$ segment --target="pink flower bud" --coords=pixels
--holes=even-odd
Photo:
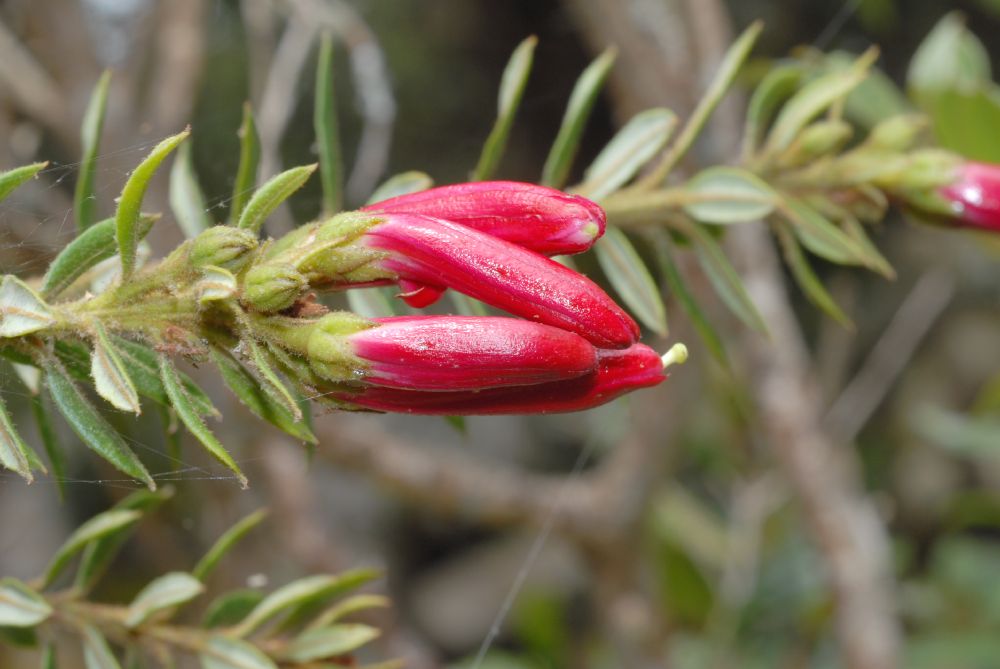
[[[1000,232],[1000,166],[991,164],[968,161],[959,166],[957,177],[952,183],[940,189],[939,194],[948,202],[953,216],[966,226]]]
[[[388,254],[376,261],[377,265],[394,276],[395,280],[439,290],[449,287],[515,315],[573,332],[601,348],[625,348],[638,340],[639,327],[602,289],[584,276],[536,253],[509,242],[453,222],[407,214],[391,214],[363,234],[363,244]]]
[[[519,386],[578,378],[593,371],[598,363],[596,349],[583,338],[564,330],[518,319],[499,317],[418,316],[375,319],[375,326],[348,336],[350,349],[363,368],[363,383],[396,388],[439,391],[473,390],[506,386]]]
[[[587,251],[604,232],[607,218],[600,206],[587,199],[535,184],[504,181],[493,181],[450,185],[396,197],[367,206],[363,211],[417,214],[456,222],[546,255],[573,254]]]
[[[598,350],[597,370],[579,378],[515,387],[500,387],[471,392],[427,392],[370,386],[359,391],[335,390],[326,396],[351,408],[429,415],[541,414],[578,411],[596,407],[634,390],[659,384],[666,378],[661,359],[655,351],[641,343],[622,350]]]

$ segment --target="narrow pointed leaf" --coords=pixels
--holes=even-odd
[[[116,347],[136,386],[138,393],[162,405],[169,405],[170,401],[160,377],[159,364],[157,353],[145,345],[122,337],[112,335],[111,340]],[[200,416],[222,417],[209,396],[188,376],[178,371],[185,393],[196,409]]]
[[[353,614],[375,608],[386,608],[391,606],[391,600],[385,596],[376,594],[364,593],[348,597],[332,606],[310,623],[309,629],[316,629],[332,625]]]
[[[229,219],[231,224],[237,224],[256,186],[256,178],[260,157],[260,143],[250,103],[246,102],[243,107],[243,118],[238,134],[240,141],[240,157],[235,180]]]
[[[258,590],[243,589],[225,593],[214,600],[206,607],[206,611],[200,626],[207,628],[229,627],[239,623],[264,599],[265,594]]]
[[[102,536],[87,543],[74,579],[74,587],[80,592],[85,593],[90,591],[108,567],[128,537],[133,526],[129,526],[123,530]],[[173,488],[166,486],[156,491],[138,490],[125,497],[114,506],[114,510],[129,510],[148,513],[173,496]]]
[[[0,465],[19,474],[27,483],[31,483],[34,479],[29,461],[28,452],[29,448],[14,427],[1,396],[0,399]]]
[[[626,124],[604,148],[585,173],[583,183],[579,189],[581,193],[592,199],[598,200],[609,195],[630,181],[646,163],[654,157],[666,144],[677,124],[677,115],[667,108],[654,108],[639,113]]]
[[[55,318],[49,306],[30,288],[22,281],[12,275],[5,275],[0,286],[0,337],[17,337],[44,329],[55,323]]]
[[[292,641],[284,652],[281,658],[294,663],[306,663],[345,655],[354,651],[378,637],[380,633],[379,629],[360,623],[345,623],[306,631]]]
[[[122,437],[101,415],[85,396],[75,382],[70,379],[62,365],[54,360],[50,360],[46,365],[46,370],[49,388],[57,407],[75,432],[86,445],[122,472],[133,478],[143,481],[152,491],[157,486],[148,471],[132,450],[128,446]]]
[[[768,136],[765,148],[769,153],[776,154],[788,149],[804,126],[837,101],[847,96],[867,75],[869,69],[877,56],[877,51],[869,50],[848,67],[821,76],[802,87],[782,108]]]
[[[260,375],[263,389],[268,393],[273,400],[281,404],[293,417],[297,421],[302,420],[302,412],[295,399],[273,369],[267,359],[263,348],[256,341],[251,340],[247,342],[251,361]]]
[[[799,86],[804,76],[804,67],[798,63],[779,65],[771,69],[756,87],[748,104],[744,135],[743,155],[746,160],[757,151],[771,121],[777,111]]]
[[[55,483],[60,499],[65,499],[66,456],[57,438],[51,418],[51,407],[45,392],[40,392],[31,398],[31,411],[52,471],[52,478]]]
[[[85,625],[81,630],[81,634],[83,645],[84,662],[87,669],[122,669],[107,641],[98,629],[90,625]]]
[[[826,289],[811,267],[791,231],[783,225],[779,227],[779,239],[787,262],[797,283],[809,299],[813,303],[833,319],[845,327],[853,329],[853,324]]]
[[[429,189],[434,185],[433,179],[424,172],[416,171],[408,171],[391,176],[375,190],[368,199],[367,204],[371,204],[402,195],[409,194]]]
[[[55,297],[88,271],[101,262],[114,256],[118,251],[116,239],[116,219],[110,218],[92,225],[82,232],[59,253],[50,265],[43,280],[42,294],[49,298]],[[136,234],[139,241],[146,237],[154,222],[160,217],[154,215],[142,214],[137,224]]]
[[[181,145],[171,169],[169,188],[169,202],[176,221],[187,238],[193,238],[214,224],[208,214],[204,195],[195,172],[192,157],[192,144],[186,143]]]
[[[661,295],[656,283],[645,264],[626,235],[619,228],[609,227],[604,236],[593,247],[598,261],[605,275],[631,312],[644,324],[660,336],[666,336],[668,331],[666,312]]]
[[[335,90],[333,76],[333,40],[330,32],[324,32],[320,40],[315,88],[314,128],[319,156],[320,173],[323,196],[323,214],[329,216],[339,211],[342,205],[343,195],[343,170],[339,137]]]
[[[81,128],[81,143],[82,155],[74,195],[74,210],[78,235],[95,223],[96,214],[95,173],[106,109],[111,74],[110,70],[104,70],[91,95]]]
[[[52,613],[52,608],[42,596],[20,581],[13,578],[3,578],[0,582],[0,626],[20,627],[33,627],[46,620]]]
[[[117,350],[111,342],[104,328],[98,321],[93,324],[94,335],[91,372],[97,392],[115,408],[137,414],[141,413],[138,395],[134,384]]]
[[[693,225],[683,230],[694,245],[697,257],[711,284],[722,300],[733,313],[750,328],[765,334],[767,329],[762,317],[750,298],[739,275],[730,263],[716,241],[706,232],[697,226]]]
[[[800,201],[794,200],[787,200],[781,211],[791,224],[792,230],[805,247],[815,254],[836,264],[866,265],[869,261],[862,247],[813,208]]]
[[[91,542],[124,530],[139,520],[142,516],[141,511],[129,509],[112,509],[91,518],[74,531],[53,556],[42,579],[42,588],[46,587],[52,584],[75,554],[81,551]]]
[[[196,406],[186,392],[176,369],[166,355],[159,355],[160,378],[171,404],[184,425],[218,461],[233,472],[242,488],[246,488],[248,484],[246,477],[228,452],[207,427],[199,414]]]
[[[0,172],[0,201],[6,198],[11,192],[24,183],[33,178],[43,169],[48,165],[48,162],[40,162]]]
[[[160,142],[140,165],[130,175],[121,193],[115,215],[116,239],[122,267],[122,280],[128,280],[136,266],[136,255],[139,239],[138,229],[141,205],[147,186],[157,169],[166,157],[190,134],[190,130],[185,130]]]
[[[706,169],[694,176],[685,186],[685,192],[691,198],[684,206],[684,210],[695,219],[704,223],[721,224],[731,224],[756,221],[768,216],[775,208],[777,196],[767,184],[753,174],[739,168],[720,166]]]
[[[238,227],[251,230],[255,232],[260,230],[265,220],[276,208],[296,191],[300,189],[317,168],[317,164],[293,168],[279,174],[272,178],[259,188],[253,195],[242,212],[238,223]]]
[[[577,81],[567,106],[560,129],[543,167],[542,184],[558,188],[566,183],[586,124],[598,95],[610,71],[617,53],[612,49],[605,51],[585,69]]]
[[[192,571],[192,575],[202,583],[214,570],[223,557],[250,531],[262,522],[267,516],[266,510],[259,510],[243,518],[226,531],[215,543],[198,563]]]
[[[363,569],[356,569],[336,575],[320,575],[303,578],[280,588],[265,598],[234,631],[234,636],[246,636],[269,620],[282,613],[290,611],[302,606],[324,601],[357,587],[378,576],[378,571]]]
[[[293,415],[283,403],[275,402],[262,387],[258,379],[228,353],[214,348],[211,351],[212,360],[218,368],[225,383],[241,402],[256,415],[290,435],[308,443],[315,444],[319,442],[304,420]]]
[[[211,638],[199,656],[203,669],[277,669],[276,664],[254,646],[244,641],[227,637],[219,636]]]
[[[471,178],[475,181],[489,180],[494,175],[505,151],[509,134],[514,122],[532,68],[534,52],[537,42],[536,36],[530,36],[521,42],[511,55],[503,73],[499,90],[497,117],[493,127],[483,147],[479,160]]]
[[[847,217],[841,221],[844,233],[851,239],[865,252],[866,266],[870,269],[889,279],[894,279],[896,275],[895,271],[889,262],[881,253],[866,233],[862,224],[855,217]]]
[[[199,579],[185,572],[172,572],[158,577],[145,586],[136,596],[129,606],[125,621],[125,625],[130,628],[135,628],[148,620],[157,613],[177,607],[190,601],[199,595],[204,591],[204,587]]]

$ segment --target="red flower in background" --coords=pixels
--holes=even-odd
[[[991,164],[970,161],[962,164],[959,169],[957,178],[950,184],[940,189],[939,193],[949,204],[956,219],[967,226],[996,232],[1000,232],[1000,166]]]

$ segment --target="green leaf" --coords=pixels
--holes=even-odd
[[[800,84],[804,75],[804,68],[799,62],[774,66],[755,88],[748,105],[742,152],[745,162],[757,151],[775,113],[794,92]]]
[[[246,342],[251,361],[259,374],[263,389],[267,392],[271,399],[283,406],[286,411],[297,421],[302,421],[302,412],[296,400],[272,368],[267,360],[264,349],[254,340],[250,339]]]
[[[214,224],[207,212],[206,202],[193,165],[191,143],[180,145],[170,173],[169,200],[171,209],[178,224],[188,239],[193,238]]]
[[[317,575],[300,579],[280,588],[265,598],[233,631],[233,635],[241,637],[248,635],[269,620],[281,613],[291,611],[303,606],[322,602],[355,588],[377,577],[378,571],[363,569],[355,569],[336,575]]]
[[[108,567],[127,538],[132,527],[131,525],[123,530],[89,541],[86,546],[74,579],[74,587],[81,593],[89,592]],[[168,486],[155,491],[138,490],[130,494],[115,504],[114,509],[138,511],[144,514],[156,508],[173,495],[173,489]]]
[[[355,613],[375,608],[386,608],[391,606],[391,601],[387,596],[365,593],[348,597],[332,606],[310,623],[309,629],[316,629],[329,626]]]
[[[684,228],[683,232],[694,244],[697,257],[702,268],[716,292],[731,311],[750,328],[762,333],[767,333],[767,327],[762,317],[750,298],[739,275],[729,262],[724,253],[715,240],[706,232],[696,225]]]
[[[777,196],[765,182],[749,172],[733,167],[718,166],[706,169],[700,172],[685,184],[685,191],[690,198],[684,206],[684,210],[695,219],[705,223],[722,224],[731,224],[755,221],[764,218],[774,210]]]
[[[371,204],[402,195],[409,194],[429,189],[434,185],[433,179],[424,172],[416,171],[408,171],[394,175],[381,184],[369,197],[367,204]]]
[[[373,318],[401,315],[405,312],[397,300],[393,299],[394,292],[391,288],[381,287],[372,287],[368,288],[354,288],[345,292],[350,310],[364,317]]]
[[[45,365],[49,388],[57,407],[74,431],[87,446],[118,469],[129,476],[142,481],[152,490],[156,489],[156,484],[145,467],[126,443],[122,437],[101,415],[83,394],[78,386],[70,379],[61,363],[50,358]]]
[[[260,156],[260,144],[251,106],[249,102],[245,102],[243,106],[243,118],[238,134],[240,141],[240,157],[234,187],[230,212],[230,223],[235,225],[239,221],[256,185],[256,177]]]
[[[781,212],[789,221],[796,236],[811,252],[836,264],[867,265],[870,261],[862,247],[813,208],[798,200],[787,199],[781,208]]]
[[[277,669],[277,665],[253,645],[241,640],[221,636],[211,637],[199,656],[203,669]]]
[[[60,500],[64,499],[65,493],[66,461],[65,454],[56,436],[55,430],[51,420],[51,409],[47,400],[47,394],[43,391],[31,397],[31,411],[37,427],[42,444],[48,458],[52,472],[52,477],[56,485]]]
[[[160,142],[149,155],[130,175],[122,191],[115,216],[116,238],[122,265],[122,282],[127,281],[135,268],[137,250],[139,239],[138,226],[142,201],[149,182],[162,162],[191,132],[187,129]]]
[[[99,322],[95,321],[93,325],[93,347],[91,372],[97,393],[116,408],[137,414],[141,413],[138,395],[133,382],[116,349],[110,340],[104,328]]]
[[[41,669],[58,669],[56,649],[55,645],[53,643],[49,643],[45,647],[41,661]]]
[[[306,663],[345,655],[354,651],[380,636],[380,631],[376,628],[361,623],[348,623],[307,630],[292,641],[282,655],[282,659],[295,663]]]
[[[224,382],[239,400],[257,416],[292,436],[310,444],[315,444],[319,442],[299,413],[298,419],[283,403],[274,401],[261,385],[257,378],[227,352],[213,348],[210,352],[213,361],[219,369]]]
[[[43,279],[42,294],[49,298],[55,297],[100,262],[115,255],[118,249],[115,237],[116,231],[116,220],[109,218],[93,225],[81,233],[60,252],[52,262]],[[159,216],[143,214],[138,221],[136,232],[138,241],[142,240],[148,233]]]
[[[185,426],[217,460],[233,472],[242,488],[247,488],[248,482],[244,474],[225,448],[207,427],[201,417],[195,404],[187,393],[176,369],[166,355],[160,354],[159,359],[160,377],[170,402],[181,421]]]
[[[168,609],[172,609],[188,602],[204,592],[204,587],[199,579],[185,572],[171,572],[163,575],[153,580],[142,589],[133,600],[129,606],[125,624],[127,628],[135,628],[150,619],[153,615]]]
[[[24,183],[33,178],[44,168],[48,165],[48,161],[31,164],[6,171],[0,173],[0,201],[4,200],[11,192]]]
[[[53,556],[42,579],[42,588],[49,587],[65,568],[72,557],[86,547],[88,543],[125,530],[139,520],[143,516],[140,511],[132,509],[112,509],[95,516],[78,527],[63,544]]]
[[[315,171],[318,165],[312,164],[293,168],[279,174],[269,180],[256,191],[248,202],[239,219],[238,227],[256,232],[260,230],[266,218],[283,202],[302,186]]]
[[[200,581],[204,582],[207,577],[212,573],[222,559],[247,533],[258,525],[266,518],[267,514],[266,510],[258,510],[240,520],[222,535],[209,550],[192,571],[193,576]]]
[[[202,627],[207,628],[229,627],[237,624],[245,618],[265,597],[264,593],[258,590],[248,589],[243,589],[225,593],[216,599],[206,608],[206,612],[202,622]]]
[[[52,614],[53,610],[46,600],[39,594],[20,581],[13,578],[3,578],[0,582],[0,625],[14,627],[33,627],[44,621]]]
[[[657,230],[654,238],[657,248],[657,254],[662,272],[671,294],[677,299],[681,307],[691,320],[692,324],[700,337],[718,363],[728,370],[730,366],[727,355],[721,338],[702,311],[697,302],[685,283],[674,259],[668,233],[664,230]]]
[[[661,337],[666,336],[668,331],[665,308],[657,285],[645,264],[623,231],[614,227],[609,227],[604,236],[593,247],[598,261],[607,278],[626,305],[639,320]]]
[[[17,337],[44,329],[53,324],[56,320],[49,307],[35,292],[22,281],[13,275],[4,275],[0,288],[0,333],[0,337]]]
[[[961,90],[970,91],[991,80],[990,56],[981,42],[966,28],[963,16],[958,12],[951,12],[943,17],[924,39],[911,59],[907,75],[907,85],[921,101],[924,95],[942,90]]]
[[[917,433],[932,444],[955,455],[971,459],[976,462],[993,463],[1000,460],[1000,451],[996,448],[1000,440],[1000,419],[992,416],[980,417],[973,417],[934,406],[924,406],[913,412],[912,424]]]
[[[530,36],[519,44],[512,54],[503,73],[499,90],[497,116],[495,123],[484,145],[477,165],[472,176],[472,181],[482,181],[492,178],[503,156],[511,129],[532,69],[534,52],[538,37]]]
[[[559,131],[543,167],[542,184],[558,188],[566,183],[576,154],[585,125],[602,86],[611,69],[616,56],[615,49],[607,49],[586,68],[577,81],[570,97]]]
[[[865,231],[864,227],[856,218],[849,216],[840,221],[845,234],[863,250],[866,258],[866,266],[872,270],[891,280],[896,277],[895,271],[889,262],[880,252]]]
[[[107,641],[98,629],[90,625],[83,625],[80,631],[83,647],[84,663],[87,669],[121,669],[119,664]]]
[[[645,164],[655,156],[666,144],[677,124],[677,117],[671,110],[664,108],[652,108],[635,115],[614,137],[605,147],[586,171],[579,192],[592,199],[598,200],[609,195],[631,180]]]
[[[27,483],[31,483],[34,479],[29,461],[28,451],[30,450],[17,431],[11,420],[1,396],[0,398],[0,465],[19,474]]]
[[[333,41],[330,32],[324,32],[320,40],[315,87],[314,127],[318,148],[323,197],[323,214],[329,217],[341,209],[343,197],[343,170],[338,130],[335,90],[333,78]]]
[[[112,334],[111,339],[130,373],[139,394],[165,406],[169,405],[170,401],[160,377],[158,357],[157,353],[145,345]],[[209,396],[188,376],[178,371],[185,393],[196,408],[198,414],[201,416],[222,417]]]
[[[1000,89],[992,84],[988,87],[972,91],[943,90],[925,98],[924,105],[933,120],[934,134],[942,147],[958,152],[970,159],[988,162],[1000,162],[1000,138],[994,133],[1000,122]]]
[[[787,226],[779,224],[778,229],[778,236],[784,252],[785,259],[801,289],[811,301],[833,319],[845,327],[853,329],[853,324],[826,289],[809,264],[798,243]]]
[[[92,226],[96,217],[95,173],[111,78],[111,70],[104,70],[91,95],[81,128],[81,144],[82,154],[77,181],[74,193],[74,210],[78,235]]]
[[[766,142],[765,149],[769,154],[778,154],[789,148],[804,126],[829,107],[846,96],[864,80],[877,55],[876,50],[869,50],[848,67],[821,76],[802,87],[781,109]]]

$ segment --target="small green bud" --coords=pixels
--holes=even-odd
[[[280,264],[258,265],[248,271],[244,278],[242,296],[243,302],[256,311],[266,313],[273,313],[290,307],[308,286],[306,278],[292,266]]]
[[[851,126],[845,122],[836,120],[817,122],[803,129],[792,145],[779,159],[781,165],[786,167],[803,165],[823,156],[838,152],[850,138],[853,132]]]
[[[926,149],[908,153],[905,167],[890,179],[882,179],[874,185],[890,190],[913,191],[928,190],[945,186],[952,182],[963,159],[952,152],[941,149]]]
[[[911,148],[920,133],[925,130],[928,124],[927,118],[921,115],[913,114],[901,114],[886,119],[878,123],[870,132],[867,143],[877,148],[892,151],[905,151]]]
[[[322,317],[313,328],[307,344],[307,356],[314,372],[325,378],[335,381],[346,381],[360,379],[363,375],[366,365],[353,351],[348,340],[349,335],[373,327],[373,323],[367,319],[350,312],[333,312]]]
[[[220,225],[209,228],[197,236],[192,242],[190,257],[191,264],[196,267],[217,266],[237,273],[249,261],[251,252],[257,248],[258,244],[257,236],[250,231],[227,226]]]

